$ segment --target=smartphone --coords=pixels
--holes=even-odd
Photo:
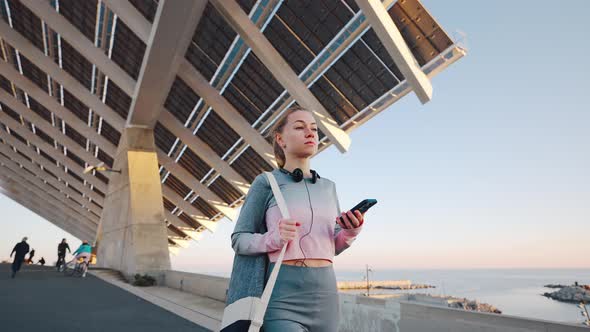
[[[353,208],[349,210],[353,212],[357,210],[362,214],[369,210],[371,207],[377,203],[377,199],[365,199],[353,207]],[[340,221],[344,222],[342,218],[343,217],[339,217]]]

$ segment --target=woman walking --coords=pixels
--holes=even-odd
[[[235,254],[227,301],[227,305],[247,296],[261,297],[265,282],[273,267],[284,244],[287,243],[287,250],[265,315],[263,327],[265,332],[282,331],[337,331],[339,319],[339,300],[332,262],[334,257],[349,247],[361,230],[364,219],[360,211],[348,211],[341,214],[334,182],[320,176],[310,168],[310,159],[318,150],[318,130],[315,120],[310,112],[298,107],[289,109],[272,130],[274,152],[279,168],[272,172],[278,183],[291,215],[291,219],[283,219],[274,197],[268,180],[264,174],[259,175],[252,183],[231,238]]]

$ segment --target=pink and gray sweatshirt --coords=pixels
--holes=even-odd
[[[284,197],[292,219],[296,220],[302,225],[298,227],[298,238],[290,241],[287,247],[284,260],[302,259],[322,259],[333,261],[333,257],[349,247],[361,231],[362,225],[354,229],[342,229],[336,222],[336,217],[340,215],[340,210],[335,185],[332,181],[324,178],[319,178],[316,183],[312,183],[312,179],[305,179],[300,182],[295,182],[290,175],[284,173],[280,170],[274,170],[273,173]],[[267,254],[270,262],[276,262],[281,249],[284,243],[279,234],[279,221],[282,217],[266,175],[261,174],[253,182],[240,213],[234,232],[231,237],[233,250],[239,255],[253,255]],[[242,230],[252,228],[240,226],[265,222],[267,233],[254,233]]]

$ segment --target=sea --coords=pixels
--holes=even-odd
[[[584,321],[577,304],[560,302],[541,296],[546,292],[552,292],[558,290],[544,287],[548,284],[556,284],[573,285],[576,281],[580,284],[590,284],[590,269],[506,269],[438,270],[373,270],[369,274],[369,280],[411,280],[412,283],[432,285],[436,288],[409,290],[371,290],[371,294],[414,293],[422,293],[436,295],[444,295],[470,299],[490,304],[501,310],[503,314],[552,321],[578,324]],[[366,273],[362,268],[357,271],[336,271],[337,281],[361,281]],[[367,290],[346,291],[357,293],[363,293]]]

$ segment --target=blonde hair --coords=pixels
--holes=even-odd
[[[288,121],[288,117],[293,113],[299,111],[308,111],[300,106],[295,105],[288,108],[285,112],[274,125],[271,130],[269,134],[272,135],[273,148],[275,157],[277,164],[280,168],[284,167],[286,160],[285,153],[283,149],[279,144],[276,138],[277,136],[276,134],[282,133],[284,128]]]

